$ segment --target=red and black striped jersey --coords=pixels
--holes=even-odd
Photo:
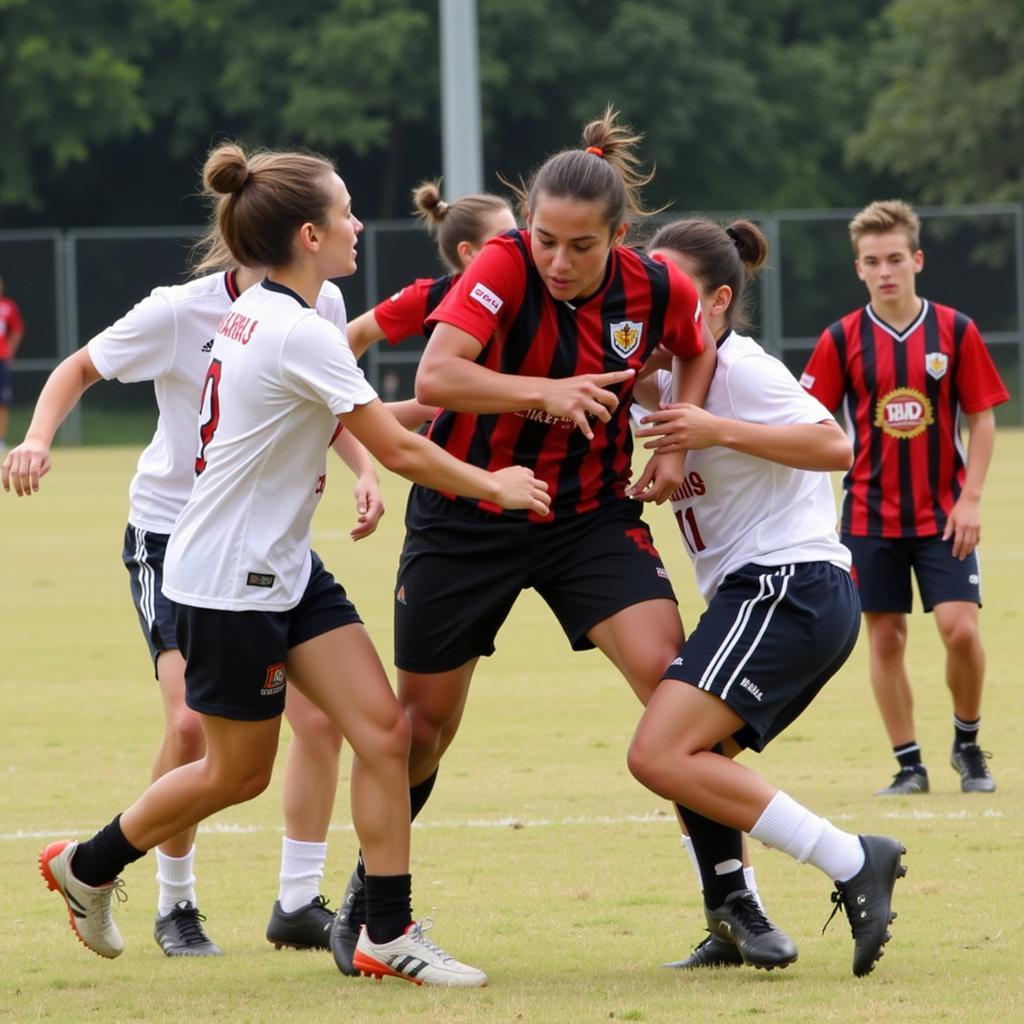
[[[842,403],[847,426],[854,448],[854,464],[845,477],[842,531],[857,536],[896,538],[933,536],[943,532],[948,515],[962,492],[965,476],[965,452],[961,437],[960,413],[977,413],[1006,401],[1009,395],[974,322],[953,308],[924,301],[919,316],[901,332],[886,324],[869,305],[847,315],[823,331],[800,382],[831,411]]]
[[[427,322],[447,322],[471,334],[482,344],[477,363],[499,373],[554,378],[640,368],[659,344],[685,359],[703,350],[701,308],[693,282],[673,265],[620,246],[612,247],[603,284],[593,295],[578,304],[553,299],[532,261],[528,230],[516,230],[489,241]],[[593,422],[594,440],[589,442],[572,420],[555,418],[540,409],[496,414],[476,414],[440,410],[428,435],[457,458],[492,471],[515,464],[528,466],[549,485],[553,517],[589,511],[623,496],[629,481],[632,441],[629,420],[633,380],[618,386],[619,405],[608,423]],[[521,519],[526,512],[504,512],[491,503],[478,502],[480,508]],[[531,521],[551,521],[529,513]]]
[[[430,329],[424,322],[457,282],[462,275],[446,274],[433,279],[417,279],[373,307],[373,316],[389,344],[395,345],[409,338],[429,334]]]

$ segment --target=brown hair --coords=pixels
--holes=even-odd
[[[412,191],[412,196],[415,212],[430,232],[435,235],[440,256],[445,265],[454,273],[461,273],[462,265],[457,248],[461,242],[467,241],[478,247],[487,241],[487,215],[504,210],[511,212],[511,206],[504,198],[488,193],[477,193],[462,197],[451,203],[444,202],[440,190],[440,181],[422,182]]]
[[[634,149],[644,136],[633,132],[630,126],[618,123],[618,112],[609,104],[600,118],[585,125],[582,134],[584,148],[566,149],[548,158],[525,185],[512,186],[525,213],[530,214],[534,210],[538,196],[543,193],[554,198],[570,198],[603,203],[603,221],[614,229],[627,220],[627,215],[642,217],[654,213],[643,206],[639,190],[653,179],[654,171],[645,174],[641,170],[641,162]]]
[[[883,200],[873,202],[859,212],[849,223],[849,232],[855,255],[858,255],[858,246],[861,238],[869,234],[884,234],[900,230],[906,235],[911,251],[916,252],[920,247],[920,220],[911,206],[902,200]]]
[[[261,151],[248,156],[240,145],[224,142],[209,153],[203,168],[203,191],[214,203],[213,223],[193,250],[197,260],[195,272],[212,272],[234,264],[252,267],[280,266],[291,260],[295,230],[303,223],[325,224],[332,200],[328,177],[336,171],[332,162],[316,153]]]
[[[767,259],[767,242],[759,228],[750,221],[740,219],[726,227],[705,218],[689,218],[672,222],[658,229],[647,250],[670,249],[689,257],[696,265],[696,274],[705,289],[709,291],[726,284],[732,289],[732,299],[725,315],[726,326],[733,330],[749,327],[749,319],[745,299],[745,286]]]

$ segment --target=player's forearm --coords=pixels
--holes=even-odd
[[[429,358],[428,349],[417,373],[415,390],[417,400],[425,404],[461,412],[492,413],[512,412],[542,407],[545,386],[549,383],[546,379],[496,372],[461,356],[447,355]]]
[[[848,470],[852,463],[853,453],[850,441],[835,421],[805,424],[769,425],[736,420],[720,420],[721,444],[740,452],[797,469],[823,472]]]
[[[332,446],[335,452],[345,463],[354,475],[358,478],[368,473],[376,473],[375,465],[369,452],[363,444],[348,430],[342,430],[335,440]]]
[[[969,432],[964,489],[962,495],[980,503],[984,485],[993,454],[996,428],[993,410],[989,409],[982,412],[966,416]]]
[[[57,430],[88,388],[101,378],[85,349],[81,349],[64,360],[51,374],[40,393],[25,437],[51,445]]]
[[[688,403],[703,407],[717,365],[717,350],[709,332],[706,332],[703,351],[698,355],[685,359],[676,356],[673,360],[673,402],[678,403]]]

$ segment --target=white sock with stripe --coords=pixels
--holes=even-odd
[[[167,855],[156,849],[157,870],[156,879],[159,887],[158,900],[158,914],[165,917],[181,901],[186,900],[196,907],[194,866],[195,846],[184,856],[175,858]]]
[[[327,842],[306,842],[289,839],[286,835],[282,841],[282,853],[279,894],[278,899],[283,911],[291,913],[312,902],[320,893],[320,882],[323,876],[327,852]]]

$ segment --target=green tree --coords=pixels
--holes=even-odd
[[[895,0],[880,21],[869,61],[860,72],[877,86],[864,129],[849,141],[849,159],[863,166],[905,177],[925,200],[942,203],[1024,200],[1024,4],[1014,0]]]

